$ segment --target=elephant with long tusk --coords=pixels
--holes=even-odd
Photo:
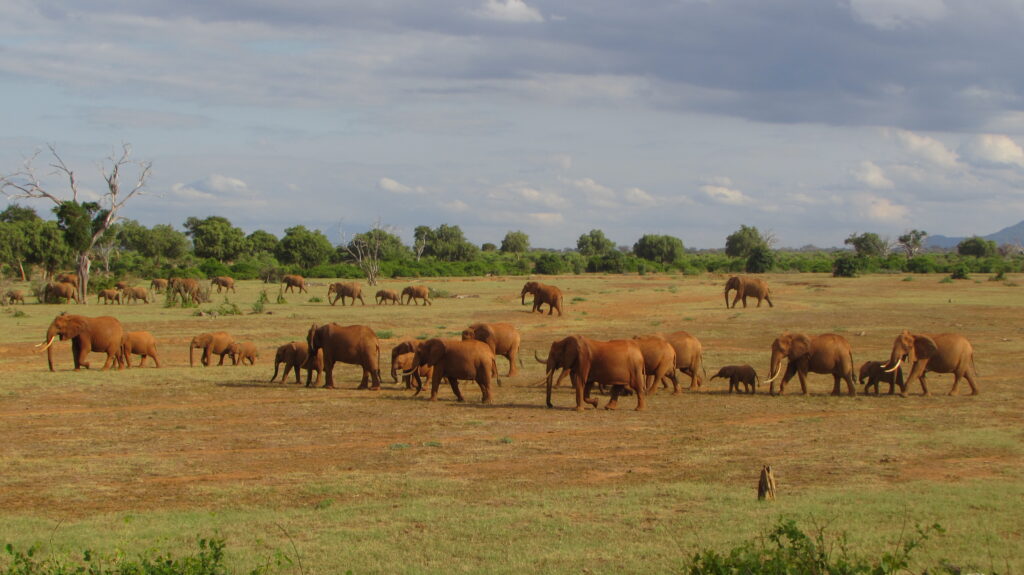
[[[52,345],[58,339],[62,340],[71,339],[74,365],[76,371],[83,367],[89,368],[90,364],[87,360],[88,352],[104,352],[108,355],[102,369],[108,369],[116,362],[119,368],[124,368],[127,357],[123,327],[117,319],[109,316],[93,317],[62,313],[55,318],[48,328],[45,343],[36,345],[36,353],[47,352],[49,370],[54,371],[52,355]]]
[[[770,384],[769,394],[775,395],[775,380],[782,375],[779,387],[779,394],[783,393],[785,385],[794,375],[798,375],[803,393],[807,394],[806,378],[808,373],[832,374],[834,381],[832,395],[841,395],[840,380],[846,380],[849,395],[854,396],[856,392],[853,382],[854,370],[851,346],[845,338],[836,334],[824,334],[812,337],[804,334],[784,333],[774,340],[771,349],[770,377],[766,382]],[[788,361],[783,375],[782,362],[783,358]]]
[[[883,368],[887,372],[893,372],[900,368],[905,359],[911,367],[910,372],[905,378],[906,386],[916,378],[920,381],[924,396],[929,394],[925,377],[926,372],[947,373],[954,373],[954,383],[948,395],[955,395],[961,378],[966,379],[974,396],[978,393],[975,379],[976,373],[973,348],[967,338],[959,334],[947,333],[933,335],[915,334],[905,330],[894,341],[890,359]]]

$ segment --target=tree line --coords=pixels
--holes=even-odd
[[[668,235],[644,234],[630,246],[619,245],[598,228],[580,235],[573,250],[532,249],[526,232],[508,231],[500,244],[486,243],[478,246],[466,239],[459,225],[417,226],[410,246],[397,235],[378,225],[341,243],[333,244],[323,232],[298,225],[287,228],[281,237],[260,229],[247,234],[223,216],[189,217],[183,224],[183,232],[166,223],[147,227],[129,218],[110,225],[97,239],[89,253],[100,273],[96,287],[102,287],[120,277],[212,277],[225,274],[239,279],[275,281],[286,273],[298,273],[308,277],[349,278],[406,277],[598,273],[682,272],[758,273],[775,271],[830,272],[840,275],[880,272],[950,273],[965,266],[968,272],[1014,272],[1022,269],[1022,256],[981,238],[968,238],[953,252],[925,252],[922,246],[926,233],[914,229],[890,245],[874,233],[854,234],[845,241],[853,250],[775,249],[773,236],[745,224],[728,236],[723,250],[686,250],[682,239]],[[40,281],[75,266],[77,253],[73,240],[77,231],[58,213],[58,220],[45,220],[31,207],[11,203],[0,215],[0,261],[2,277],[29,280],[34,268]]]

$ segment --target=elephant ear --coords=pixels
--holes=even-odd
[[[439,339],[436,339],[429,343],[428,342],[427,356],[429,365],[436,365],[440,363],[443,358],[446,351],[446,347],[445,342]]]
[[[573,342],[571,345],[575,350],[577,357],[577,369],[582,385],[587,382],[591,368],[592,362],[592,352],[588,343],[581,336],[573,336]]]
[[[790,348],[790,357],[802,358],[807,357],[811,354],[811,341],[806,335],[800,334],[799,335],[793,336]]]
[[[930,359],[937,350],[937,343],[931,338],[924,335],[916,335],[914,338],[914,353],[918,359]]]

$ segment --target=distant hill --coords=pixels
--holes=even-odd
[[[996,232],[982,237],[987,240],[993,240],[997,245],[1008,244],[1013,244],[1024,245],[1024,220],[1016,224],[1005,228]],[[926,237],[925,242],[925,248],[954,249],[962,241],[967,238],[961,237],[951,237],[940,235],[935,235]]]

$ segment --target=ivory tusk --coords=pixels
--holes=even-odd
[[[763,381],[763,383],[770,383],[774,381],[778,376],[781,372],[781,363],[778,368],[774,374],[768,379]]]
[[[57,335],[55,335],[50,338],[50,340],[44,344],[38,344],[34,347],[39,348],[35,351],[38,353],[47,350],[52,344],[57,337]]]
[[[886,370],[883,371],[886,373],[891,373],[895,371],[900,367],[902,361],[901,357],[897,362],[895,366],[893,368]]]

